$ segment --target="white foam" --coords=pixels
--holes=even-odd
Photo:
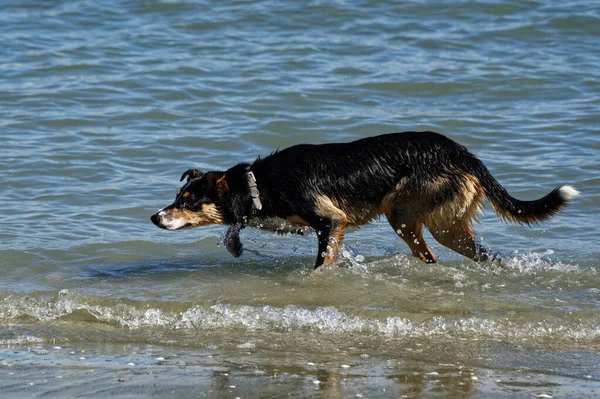
[[[549,258],[549,256],[554,254],[554,250],[548,249],[546,251],[536,253],[520,254],[502,261],[503,268],[507,271],[515,272],[519,275],[529,275],[536,274],[542,271],[575,272],[580,270],[579,266],[575,264],[566,264],[559,261],[554,261]]]
[[[508,338],[554,338],[581,341],[591,341],[600,339],[600,332],[595,321],[590,320],[567,323],[560,318],[553,318],[533,323],[515,323],[508,320],[473,317],[459,318],[438,316],[426,321],[416,321],[401,317],[392,316],[382,320],[363,316],[355,316],[344,312],[334,307],[320,307],[313,309],[292,305],[283,307],[263,306],[243,306],[219,304],[208,307],[195,306],[183,312],[169,312],[159,309],[139,309],[131,305],[119,304],[112,306],[89,305],[85,300],[79,301],[67,298],[60,298],[53,302],[36,302],[27,299],[13,303],[5,301],[0,304],[0,319],[6,320],[6,316],[10,314],[9,319],[17,319],[27,316],[46,321],[68,317],[78,311],[85,310],[100,322],[113,323],[132,330],[167,328],[171,330],[186,329],[208,330],[234,328],[269,331],[291,331],[306,330],[330,334],[340,334],[355,333],[399,337],[469,336],[471,340],[479,337]],[[20,337],[12,340],[0,340],[0,344],[8,344],[40,341],[38,337]]]
[[[565,201],[569,201],[576,197],[580,194],[580,192],[570,185],[564,185],[559,188],[559,194],[562,200]]]
[[[36,343],[42,343],[44,340],[41,338],[30,335],[21,335],[19,336],[14,338],[6,339],[0,339],[0,345],[4,346],[5,345],[9,346],[12,345],[22,345]]]

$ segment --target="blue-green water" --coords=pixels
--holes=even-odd
[[[264,396],[282,394],[381,397],[408,395],[579,396],[598,394],[600,355],[599,196],[600,172],[600,7],[593,1],[385,2],[270,2],[64,1],[4,1],[0,17],[0,378],[0,394],[11,396],[153,395]],[[555,220],[529,228],[502,223],[488,207],[476,230],[485,245],[506,255],[503,267],[466,260],[425,237],[441,262],[427,266],[407,255],[409,251],[383,220],[347,235],[339,269],[313,274],[316,237],[279,236],[251,230],[242,233],[246,254],[234,260],[220,243],[223,226],[168,233],[153,226],[148,216],[173,200],[181,173],[188,168],[222,169],[293,144],[345,141],[376,134],[407,130],[434,130],[451,137],[479,156],[502,184],[518,199],[539,198],[559,184],[572,184],[582,193]],[[152,389],[145,384],[156,373],[159,388]],[[128,374],[124,383],[117,382],[119,371]]]

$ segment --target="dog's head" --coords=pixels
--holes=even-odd
[[[191,169],[183,173],[181,181],[187,177],[187,181],[177,193],[175,201],[170,205],[160,210],[151,216],[151,220],[156,226],[169,230],[175,230],[213,224],[224,224],[224,216],[218,205],[219,201],[228,190],[228,186],[226,181],[224,172],[208,172],[204,174],[200,171],[196,169]]]

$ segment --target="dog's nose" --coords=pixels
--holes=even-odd
[[[160,224],[158,213],[156,213],[152,215],[151,218],[150,218],[153,223],[157,226],[159,226],[159,222]]]

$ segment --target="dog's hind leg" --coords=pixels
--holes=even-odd
[[[467,220],[458,220],[450,226],[428,226],[430,232],[435,239],[441,244],[475,261],[484,261],[495,257],[484,247],[479,244],[475,238],[471,226]]]
[[[436,263],[437,261],[435,256],[428,247],[423,238],[422,233],[422,222],[415,217],[407,215],[407,212],[390,209],[385,213],[388,221],[398,236],[406,242],[414,256],[427,263]]]

